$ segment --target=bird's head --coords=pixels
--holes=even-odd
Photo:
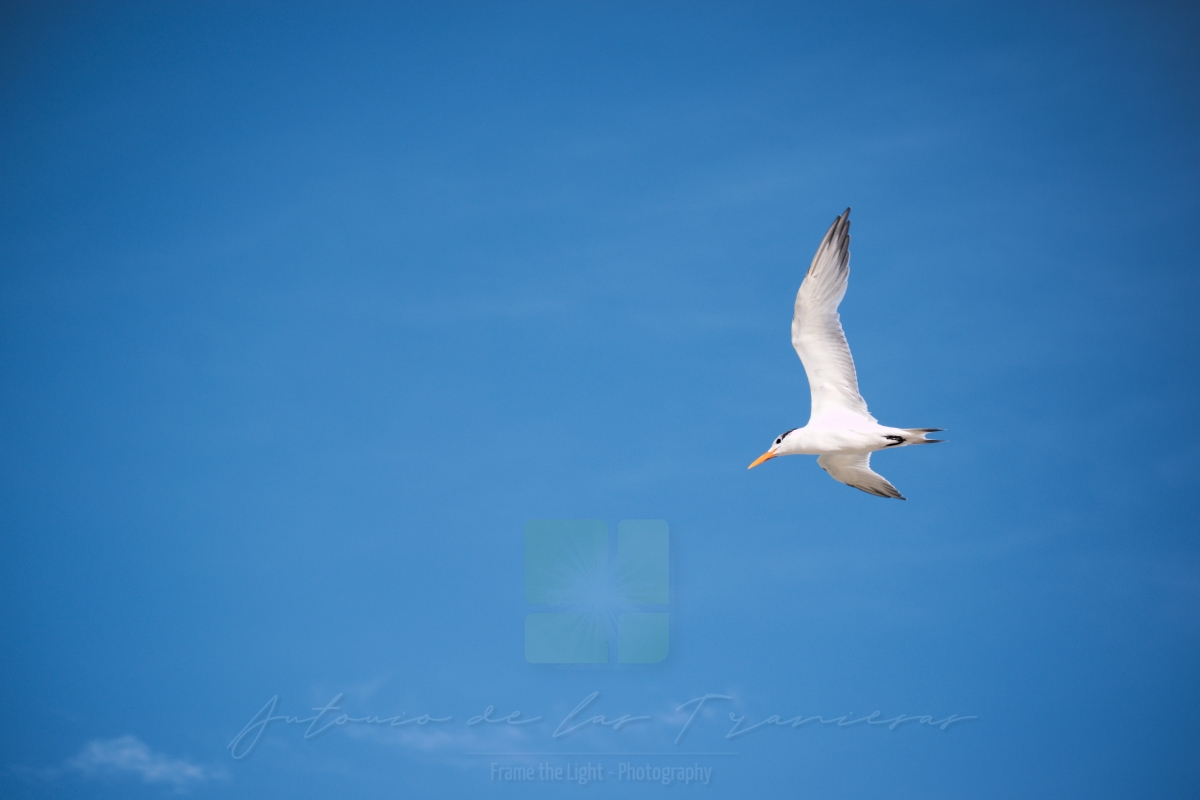
[[[781,454],[780,449],[789,435],[796,429],[791,429],[778,436],[774,441],[768,450],[749,465],[748,470],[756,466]]]

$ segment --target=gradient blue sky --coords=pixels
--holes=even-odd
[[[581,751],[668,749],[684,701],[711,691],[735,698],[696,722],[688,747],[739,754],[711,758],[712,786],[624,786],[629,795],[702,792],[707,796],[1184,798],[1200,793],[1200,555],[1191,421],[1197,412],[1200,15],[1189,4],[1040,3],[883,4],[13,4],[0,11],[0,396],[4,724],[0,729],[0,793],[8,797],[504,796],[617,795],[622,786],[499,785],[479,749],[551,749],[556,722],[594,690],[599,714],[651,714],[649,725],[581,732],[568,743]],[[666,519],[671,525],[674,590],[669,660],[646,668],[583,670],[531,665],[523,660],[523,524],[539,518]],[[807,382],[787,339],[793,296],[821,234],[843,207],[853,206],[852,279],[842,314],[871,411],[888,425],[947,427],[950,444],[878,455],[874,464],[911,499],[887,502],[834,483],[804,456],[744,469],[781,432],[807,420]],[[273,729],[246,760],[224,748],[272,695],[282,713],[301,714],[341,693],[349,714],[454,716],[437,730],[340,728],[306,742],[298,729]],[[978,715],[943,732],[925,727],[764,730],[727,742],[728,715],[864,715]],[[517,732],[466,727],[488,704],[548,720]]]

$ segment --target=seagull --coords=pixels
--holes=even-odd
[[[807,373],[811,396],[811,415],[806,426],[786,431],[775,439],[769,450],[748,466],[748,470],[778,456],[803,454],[818,455],[817,464],[837,481],[875,496],[906,500],[890,482],[870,468],[871,453],[879,450],[944,441],[928,438],[927,434],[943,430],[939,428],[902,429],[883,426],[871,415],[859,391],[855,368],[837,309],[846,292],[849,273],[849,208],[831,224],[818,249],[797,294],[792,323],[792,343]]]

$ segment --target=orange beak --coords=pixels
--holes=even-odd
[[[776,454],[772,451],[768,451],[762,455],[749,465],[748,469],[751,469],[765,462],[766,461],[776,457]]]

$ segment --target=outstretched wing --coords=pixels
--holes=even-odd
[[[854,488],[878,496],[906,500],[891,483],[870,469],[870,452],[861,454],[831,455],[822,455],[817,460],[817,464],[836,480]]]
[[[854,364],[840,321],[837,309],[846,292],[849,272],[849,208],[833,222],[821,243],[797,294],[792,325],[792,343],[803,364],[809,381],[812,400],[810,422],[831,412],[842,411],[874,421],[859,391]]]

